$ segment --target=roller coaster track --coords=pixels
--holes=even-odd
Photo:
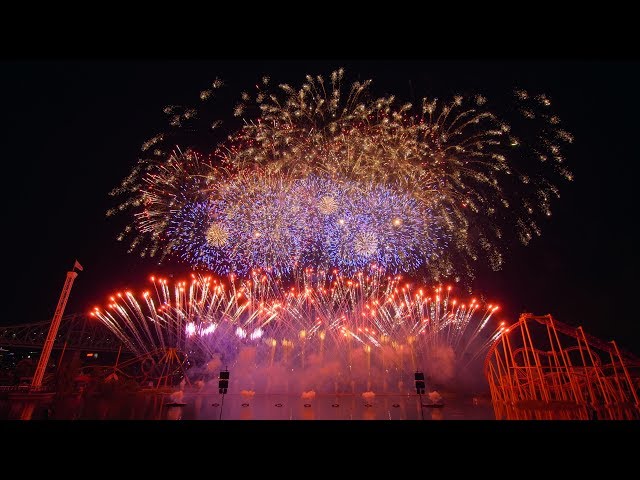
[[[509,327],[490,348],[485,359],[484,372],[489,384],[496,418],[521,420],[528,419],[602,419],[611,420],[640,419],[640,358],[621,350],[614,341],[606,342],[585,333],[582,327],[573,327],[557,321],[551,315],[537,316],[524,312],[517,322]]]

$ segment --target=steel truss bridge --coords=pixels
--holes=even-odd
[[[99,364],[82,367],[81,372],[102,379],[131,378],[146,386],[150,381],[155,388],[168,387],[176,380],[176,374],[188,382],[184,369],[187,359],[185,354],[174,348],[159,349],[140,355],[131,357],[132,352],[99,320],[83,314],[73,314],[62,317],[52,349],[67,351],[111,352],[117,355],[116,364],[107,366]],[[51,325],[51,320],[34,323],[0,327],[0,347],[31,348],[42,351]],[[18,387],[11,386],[3,389],[9,391]]]
[[[83,314],[72,314],[63,317],[53,344],[53,349],[88,350],[95,352],[118,352],[121,345],[126,348],[119,339],[104,326],[100,321]],[[51,320],[41,322],[0,327],[0,347],[13,347],[42,349],[44,345],[51,324]]]

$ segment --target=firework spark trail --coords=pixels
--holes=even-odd
[[[337,364],[332,374],[342,371],[355,378],[364,374],[354,366],[360,355],[367,354],[366,374],[371,382],[372,368],[402,375],[424,365],[428,370],[432,353],[447,347],[456,358],[457,368],[465,369],[469,362],[468,353],[474,359],[495,339],[499,329],[490,332],[487,326],[496,307],[488,305],[481,314],[479,304],[475,300],[459,306],[449,298],[450,287],[443,296],[441,287],[430,289],[410,284],[399,276],[386,276],[383,269],[373,269],[353,277],[307,268],[292,285],[280,283],[278,278],[256,270],[252,271],[250,279],[230,279],[228,285],[218,279],[193,275],[189,286],[184,282],[177,282],[170,291],[166,279],[153,279],[157,299],[148,292],[142,293],[142,303],[130,292],[113,296],[106,309],[95,308],[91,314],[97,317],[138,355],[149,354],[160,346],[193,353],[190,361],[201,367],[218,354],[230,366],[239,361],[243,348],[255,348],[255,368],[268,368],[277,363],[302,373],[320,359]]]
[[[133,236],[131,249],[139,249],[142,255],[178,256],[194,267],[202,266],[224,275],[232,270],[244,275],[253,267],[268,268],[287,276],[293,272],[286,256],[313,265],[319,252],[350,275],[373,261],[393,272],[410,272],[423,269],[434,282],[460,276],[472,278],[479,261],[486,260],[493,269],[500,269],[504,260],[501,251],[515,225],[517,239],[526,244],[542,232],[536,218],[551,215],[551,200],[559,196],[557,181],[573,179],[564,159],[564,147],[574,139],[552,112],[550,98],[516,89],[513,107],[491,108],[489,99],[481,95],[455,96],[450,100],[423,98],[414,105],[399,103],[393,95],[375,98],[370,93],[370,80],[354,83],[344,92],[344,70],[332,72],[329,79],[309,75],[298,89],[284,83],[273,88],[266,76],[253,93],[244,91],[234,113],[243,123],[211,146],[210,155],[198,156],[185,139],[185,150],[175,151],[175,138],[166,132],[143,143],[143,158],[113,193],[127,198],[107,214],[132,210],[134,220],[119,237]],[[396,202],[416,235],[424,234],[431,242],[403,245],[408,236],[390,239],[386,224],[370,216],[365,222],[358,235],[340,235],[335,223],[321,223],[320,230],[328,245],[301,240],[305,233],[295,230],[296,205],[301,213],[313,202],[320,217],[335,215],[346,205],[332,193],[319,198],[307,189],[288,189],[292,182],[323,178],[338,185],[349,182],[373,195],[361,205],[381,211]],[[175,106],[165,108],[172,130],[207,133],[221,122],[211,119],[207,105],[223,82],[217,80],[199,96],[204,104],[199,108]],[[265,173],[282,183],[286,193],[278,198],[280,218],[256,198],[262,194],[265,202],[276,199],[266,184],[258,186]],[[270,218],[276,234],[247,241],[247,232],[258,232]],[[391,203],[371,204],[376,187],[393,193]],[[241,214],[234,210],[230,197],[247,186]],[[414,210],[409,218],[401,205]],[[378,246],[389,245],[385,256]],[[309,254],[309,244],[320,245]]]

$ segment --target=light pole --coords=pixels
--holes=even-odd
[[[424,413],[423,409],[422,396],[425,392],[426,387],[424,373],[422,372],[416,371],[414,375],[416,392],[418,393],[420,401],[420,407],[422,420],[424,420]]]
[[[220,371],[219,376],[219,392],[222,396],[220,411],[219,420],[221,420],[222,415],[222,411],[224,403],[224,395],[227,393],[229,381],[229,372],[226,366],[224,371]]]

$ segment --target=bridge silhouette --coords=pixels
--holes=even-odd
[[[83,366],[80,371],[102,379],[123,377],[133,379],[141,384],[148,385],[150,381],[156,388],[168,386],[174,379],[175,374],[180,373],[184,376],[187,356],[173,348],[151,350],[140,355],[136,355],[99,320],[84,314],[72,314],[62,317],[52,348],[59,351],[85,351],[117,354],[114,365],[92,364]],[[0,327],[0,347],[29,348],[42,351],[51,325],[51,320],[40,322]],[[0,387],[3,392],[20,391],[24,390],[24,385]],[[41,389],[46,391],[49,387]]]
[[[90,350],[96,352],[117,352],[122,345],[123,351],[128,349],[101,321],[84,314],[71,314],[63,317],[53,344],[53,349]],[[34,348],[39,349],[43,348],[51,323],[51,319],[40,322],[7,326],[0,327],[0,346],[5,347]]]

